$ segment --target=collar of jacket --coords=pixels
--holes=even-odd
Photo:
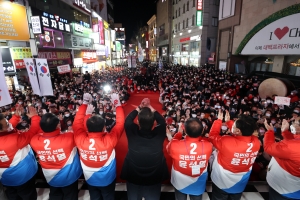
[[[58,135],[61,134],[61,130],[59,129],[54,130],[53,132],[43,133],[45,132],[41,133],[44,137],[53,137]]]
[[[89,137],[90,136],[97,137],[101,137],[107,133],[108,132],[88,132]]]
[[[3,136],[9,135],[10,134],[17,133],[17,132],[14,128],[12,131],[8,132],[0,132],[0,137]]]

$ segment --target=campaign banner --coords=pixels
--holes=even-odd
[[[37,72],[39,80],[40,85],[40,89],[43,96],[53,96],[53,90],[52,86],[50,73],[47,61],[47,59],[36,59]]]
[[[136,68],[137,64],[136,61],[136,57],[134,56],[132,56],[132,62],[131,60],[132,66],[132,68]]]
[[[71,65],[60,65],[62,66],[57,66],[57,67],[59,74],[69,73],[71,71],[70,66]]]
[[[291,98],[287,97],[285,97],[275,96],[275,100],[274,104],[280,105],[284,105],[289,106],[290,104],[290,102]]]
[[[128,68],[131,68],[132,67],[131,56],[128,56],[127,59],[128,64]]]
[[[36,69],[35,71],[35,66],[34,62],[32,58],[27,58],[23,59],[23,60],[25,64],[25,66],[27,70],[28,75],[31,85],[32,89],[34,94],[41,96],[41,93],[37,78]]]
[[[7,105],[12,103],[12,99],[11,99],[7,85],[5,80],[4,69],[1,55],[0,58],[0,107]]]

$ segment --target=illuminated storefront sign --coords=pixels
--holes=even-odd
[[[48,28],[57,30],[67,32],[71,32],[70,25],[68,21],[68,20],[61,18],[57,15],[50,14],[45,12],[44,11],[41,17],[42,22],[42,26]]]
[[[196,18],[196,26],[202,26],[202,11],[197,11]]]
[[[83,10],[89,12],[87,13],[91,13],[90,6],[90,0],[74,0],[74,5],[75,5]]]

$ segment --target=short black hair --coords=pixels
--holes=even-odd
[[[40,126],[43,131],[43,132],[47,133],[52,132],[56,129],[58,124],[59,124],[60,121],[58,117],[55,115],[51,113],[46,113],[46,114],[42,116],[40,123]]]
[[[97,115],[90,117],[86,122],[86,127],[87,125],[88,132],[102,132],[105,124],[105,120],[99,115]]]
[[[151,110],[150,108],[146,107],[144,107],[144,109],[143,107],[138,115],[138,121],[141,129],[146,130],[151,130],[153,126],[154,122],[154,114]]]
[[[242,114],[243,115],[240,115],[238,119],[237,119],[235,123],[236,127],[237,128],[241,130],[242,136],[252,136],[255,130],[257,130],[257,126],[255,120],[250,116]]]
[[[4,115],[0,113],[0,121],[4,119],[6,117]],[[2,130],[2,127],[3,129],[1,122],[0,124],[0,130]]]
[[[203,127],[202,122],[197,119],[193,119],[192,118],[188,119],[185,123],[185,129],[186,133],[189,137],[196,138],[200,136],[201,136],[201,135],[203,131]]]

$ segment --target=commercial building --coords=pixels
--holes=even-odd
[[[175,64],[189,65],[198,66],[206,63],[210,61],[213,61],[216,48],[216,43],[218,27],[218,17],[219,1],[215,0],[173,0],[173,10],[172,39],[172,48],[171,52],[170,57]]]
[[[156,8],[157,13],[156,17],[157,25],[157,39],[156,37],[157,47],[158,57],[163,61],[169,62],[170,48],[171,48],[172,22],[172,8],[173,0],[160,0],[158,1],[157,2],[157,10]]]
[[[149,39],[148,43],[149,59],[150,61],[154,61],[153,62],[158,60],[157,45],[156,40],[157,36],[156,15],[153,15],[147,23],[148,25],[148,33]]]
[[[266,71],[282,73],[293,75],[300,76],[300,57],[299,26],[297,22],[300,18],[300,5],[298,0],[279,0],[275,1],[263,0],[245,0],[241,1],[233,0],[221,0],[220,4],[218,49],[217,50],[217,63],[219,68],[228,69],[233,72],[244,72],[246,68],[246,72],[257,71]]]

